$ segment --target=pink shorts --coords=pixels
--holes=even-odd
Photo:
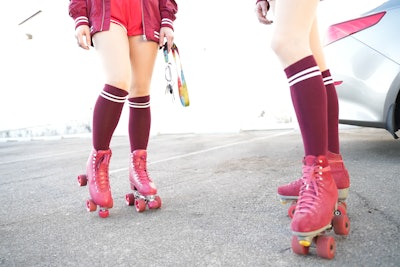
[[[141,6],[141,0],[111,0],[111,22],[119,25],[125,29],[128,36],[134,36],[143,34]]]

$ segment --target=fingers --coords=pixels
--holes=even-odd
[[[261,1],[257,3],[256,8],[256,15],[259,22],[263,24],[267,24],[268,25],[272,23],[272,20],[268,20],[267,17],[268,7],[268,3],[265,1]]]
[[[174,33],[172,29],[168,27],[162,27],[160,31],[160,37],[159,44],[161,48],[164,44],[164,41],[168,42],[167,43],[167,52],[169,53],[171,50],[174,40]]]
[[[76,37],[79,47],[80,47],[86,50],[89,50],[89,47],[91,43],[91,39],[90,32],[88,26],[84,25],[86,26],[81,25],[83,26],[79,26],[76,30]]]

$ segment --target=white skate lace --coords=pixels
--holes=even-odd
[[[324,168],[320,166],[316,165],[317,166],[307,166],[308,168],[303,167],[303,172],[305,169],[308,173],[304,173],[303,180],[303,184],[300,190],[298,206],[296,212],[308,212],[315,211],[316,207],[314,204],[317,201],[319,201],[320,195],[318,182],[321,181],[323,173],[329,170],[329,166]]]

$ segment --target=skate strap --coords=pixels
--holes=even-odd
[[[189,103],[187,93],[187,85],[184,74],[181,60],[178,47],[174,42],[171,48],[171,51],[173,56],[176,73],[178,90],[181,103],[184,107],[189,106]],[[173,81],[172,69],[173,65],[169,60],[167,43],[164,43],[163,49],[164,59],[166,64],[165,71],[165,78],[167,82],[166,93],[170,93],[174,101],[174,93],[173,88],[175,84]],[[185,100],[184,94],[186,94],[186,98]]]

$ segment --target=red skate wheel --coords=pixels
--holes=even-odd
[[[89,199],[86,201],[86,205],[87,211],[91,212],[96,211],[97,207],[97,205],[92,201],[94,200]]]
[[[348,235],[350,230],[350,222],[348,217],[349,216],[341,214],[343,215],[334,216],[332,223],[334,230],[334,232],[338,235]]]
[[[149,202],[148,205],[150,210],[151,209],[157,209],[161,207],[162,201],[161,203],[161,198],[158,196],[156,196],[154,200]]]
[[[296,203],[294,203],[289,207],[288,212],[288,216],[292,219],[294,215],[296,207]]]
[[[346,215],[347,213],[347,208],[345,203],[343,202],[339,202],[337,208],[335,212],[335,215]]]
[[[99,217],[103,218],[107,218],[109,215],[109,210],[107,209],[100,209],[99,212]]]
[[[318,237],[316,241],[316,251],[318,256],[324,258],[329,259],[333,259],[335,255],[336,247],[335,241],[333,237],[332,236],[328,236],[322,235]]]
[[[133,206],[135,203],[135,198],[133,193],[129,193],[128,195],[127,193],[125,197],[126,203],[128,206]]]
[[[302,255],[307,255],[309,252],[309,247],[304,246],[300,244],[299,245],[298,237],[294,235],[292,237],[291,243],[292,249],[295,254]]]
[[[79,186],[86,186],[87,184],[87,176],[83,174],[81,176],[80,174],[77,178],[77,179]]]
[[[146,203],[144,199],[136,199],[135,201],[135,205],[137,212],[142,212],[144,211],[146,207]]]

